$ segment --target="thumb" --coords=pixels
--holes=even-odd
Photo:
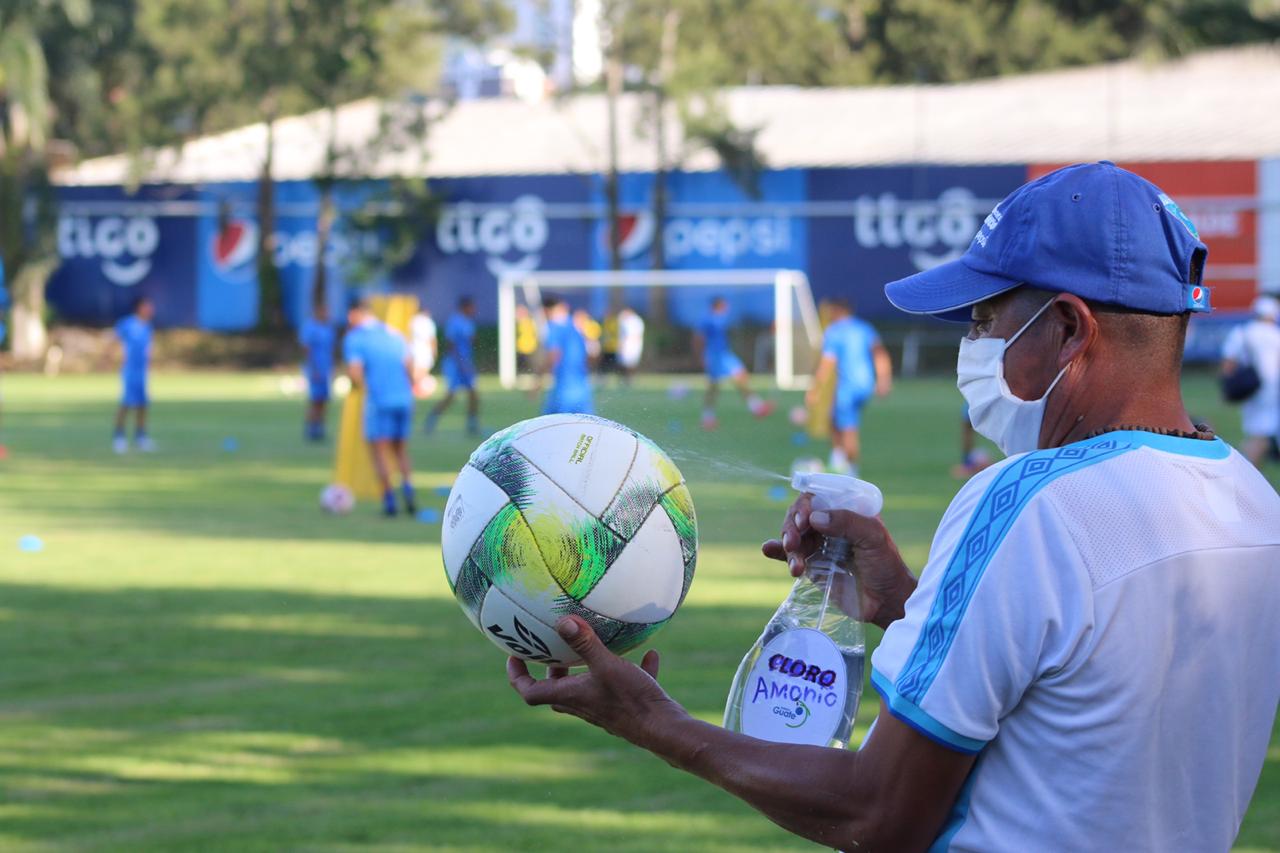
[[[578,616],[566,616],[557,622],[556,630],[561,639],[567,642],[589,668],[593,668],[607,661],[612,655],[588,623]]]

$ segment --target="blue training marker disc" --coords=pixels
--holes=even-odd
[[[417,520],[422,523],[434,524],[440,521],[440,511],[432,508],[424,508],[419,511],[417,515]]]

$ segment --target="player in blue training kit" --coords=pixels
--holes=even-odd
[[[825,331],[821,358],[811,387],[806,396],[806,403],[811,409],[818,404],[820,390],[834,375],[835,381],[831,412],[832,442],[830,469],[836,473],[857,475],[860,458],[860,426],[862,409],[874,393],[881,396],[888,394],[891,387],[891,360],[875,329],[868,323],[854,316],[850,303],[842,299],[832,300],[832,321]]]
[[[729,343],[729,308],[727,300],[719,295],[712,300],[710,313],[698,326],[695,337],[695,350],[701,358],[708,381],[701,424],[705,430],[714,430],[719,426],[715,411],[720,382],[725,379],[731,380],[742,396],[750,412],[758,418],[766,417],[774,410],[775,404],[770,401],[764,401],[749,388],[749,373],[739,358],[733,353]]]
[[[325,439],[326,411],[330,393],[334,360],[335,332],[331,324],[328,309],[324,304],[317,304],[312,317],[304,321],[299,332],[299,341],[305,352],[304,370],[308,386],[308,405],[304,428],[305,439],[318,443]]]
[[[407,441],[413,421],[412,365],[408,344],[400,333],[374,317],[365,301],[353,303],[347,314],[349,327],[343,343],[343,354],[353,386],[364,388],[364,433],[383,494],[383,514],[389,517],[397,515],[396,499],[390,476],[391,463],[398,466],[401,480],[401,491],[405,510],[411,516],[417,513]]]
[[[593,393],[590,381],[590,362],[585,338],[573,321],[567,304],[563,299],[551,298],[545,303],[548,321],[543,348],[546,354],[546,369],[553,375],[553,384],[544,401],[543,414],[571,413],[594,414]]]
[[[434,432],[440,416],[450,407],[457,391],[464,390],[468,393],[467,429],[468,435],[478,435],[480,431],[478,420],[479,401],[476,386],[476,371],[473,359],[473,347],[476,330],[475,318],[476,310],[473,298],[465,296],[459,300],[458,309],[450,318],[445,327],[445,354],[442,361],[442,372],[447,384],[447,394],[429,413],[425,426],[427,434]]]
[[[113,450],[119,454],[127,453],[129,446],[126,431],[126,419],[130,410],[134,413],[134,443],[142,452],[152,452],[156,447],[147,434],[147,412],[149,404],[148,377],[152,338],[152,322],[155,312],[154,303],[146,296],[138,299],[131,314],[121,319],[115,326],[116,334],[122,345],[123,357],[121,374],[123,391],[115,422],[113,441]]]

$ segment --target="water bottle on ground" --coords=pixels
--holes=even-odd
[[[849,541],[827,536],[806,563],[806,569],[739,666],[726,704],[724,728],[775,742],[847,747],[862,691],[865,656],[864,626],[849,613],[857,613],[858,594],[851,570]],[[791,481],[794,489],[811,494],[814,510],[845,510],[868,516],[879,515],[884,499],[876,485],[846,475],[797,472]]]

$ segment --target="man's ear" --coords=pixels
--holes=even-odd
[[[1060,324],[1062,343],[1058,357],[1058,369],[1060,370],[1081,356],[1093,345],[1099,334],[1099,328],[1097,320],[1087,303],[1076,295],[1068,293],[1062,293],[1050,309]]]

